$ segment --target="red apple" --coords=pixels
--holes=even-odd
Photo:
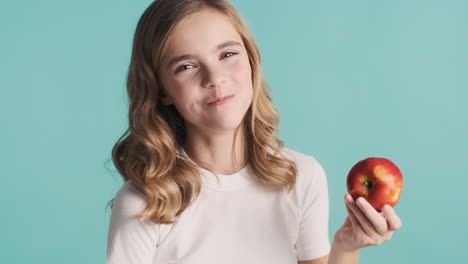
[[[385,158],[369,157],[355,164],[350,171],[347,177],[347,187],[348,191],[355,201],[359,196],[364,197],[379,213],[386,203],[393,207],[398,203],[403,187],[403,176],[397,165],[390,160]]]

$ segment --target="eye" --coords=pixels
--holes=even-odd
[[[194,65],[185,64],[187,65],[183,65],[176,68],[175,73],[177,73],[177,72],[185,70],[186,68],[183,67],[189,67]]]
[[[178,72],[186,70],[187,68],[184,67],[193,67],[193,65],[187,64],[186,65],[182,65],[176,68],[175,73],[179,73]],[[232,57],[231,56],[238,54],[237,52],[224,52],[222,58]],[[227,55],[229,56],[224,56]]]
[[[224,55],[231,54],[233,55],[228,56],[226,57],[230,57],[236,54],[239,54],[236,52],[226,52],[222,54]],[[222,57],[225,58],[225,56]]]

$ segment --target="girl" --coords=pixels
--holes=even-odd
[[[346,194],[345,199],[348,216],[330,244],[328,234],[329,203],[326,175],[322,167],[314,157],[287,148],[277,136],[279,117],[262,74],[259,50],[245,22],[233,6],[226,0],[156,0],[143,14],[137,26],[127,84],[129,99],[129,128],[114,147],[112,154],[114,164],[126,181],[114,198],[108,236],[107,263],[162,264],[260,263],[277,264],[310,263],[358,263],[360,248],[379,244],[391,238],[393,232],[401,226],[401,220],[388,204],[380,214],[361,198],[355,202]]]

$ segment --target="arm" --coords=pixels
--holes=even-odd
[[[327,264],[329,260],[329,255],[328,255],[312,260],[298,261],[298,264]]]
[[[328,229],[329,205],[327,179],[324,169],[316,159],[313,157],[299,164],[307,164],[307,166],[302,167],[299,185],[300,189],[300,197],[301,210],[298,237],[296,243],[297,255],[299,263],[311,263],[316,264],[327,263],[326,260],[331,248],[329,240]]]
[[[145,202],[144,195],[134,186],[128,181],[116,195],[113,204],[108,233],[107,256],[106,264],[152,264],[155,253],[159,234],[158,225],[152,222],[146,217],[137,220],[136,216],[145,208]]]
[[[306,260],[298,261],[299,264],[358,264],[359,260],[360,248],[371,246],[376,246],[391,239],[393,232],[400,228],[402,224],[400,219],[391,206],[386,205],[382,208],[382,212],[378,212],[362,197],[354,201],[348,193],[345,197],[345,204],[348,212],[348,216],[343,225],[335,234],[329,255],[311,260]]]
[[[330,254],[317,259],[311,260],[302,261],[298,261],[298,264],[342,264],[340,263],[347,264],[357,264],[359,263],[359,259],[360,249],[356,250],[347,252],[341,251],[336,247],[334,243],[333,242],[331,249]]]
[[[348,211],[348,215],[342,227],[336,232],[329,258],[328,264],[358,264],[360,249],[369,246],[376,246],[391,239],[393,232],[400,228],[402,224],[400,219],[391,206],[385,205],[381,213],[378,212],[362,197],[354,201],[348,193],[345,197],[345,203]]]
[[[359,258],[360,250],[358,249],[351,251],[346,252],[344,251],[340,251],[335,245],[333,242],[332,247],[330,253],[329,259],[325,262],[322,264],[342,264],[340,263],[347,264],[358,264],[359,262]]]

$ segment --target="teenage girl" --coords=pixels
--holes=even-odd
[[[380,214],[361,197],[354,202],[348,193],[344,198],[348,215],[343,225],[335,234],[330,245],[328,233],[329,201],[326,175],[321,165],[314,157],[287,148],[277,136],[279,116],[262,73],[259,49],[244,20],[235,8],[226,0],[157,0],[148,7],[137,24],[127,82],[129,101],[129,128],[112,149],[113,162],[126,182],[114,197],[108,235],[107,263],[146,264],[254,264],[293,264],[358,263],[360,248],[378,245],[390,239],[394,231],[401,227],[401,221],[391,206],[386,205]]]

